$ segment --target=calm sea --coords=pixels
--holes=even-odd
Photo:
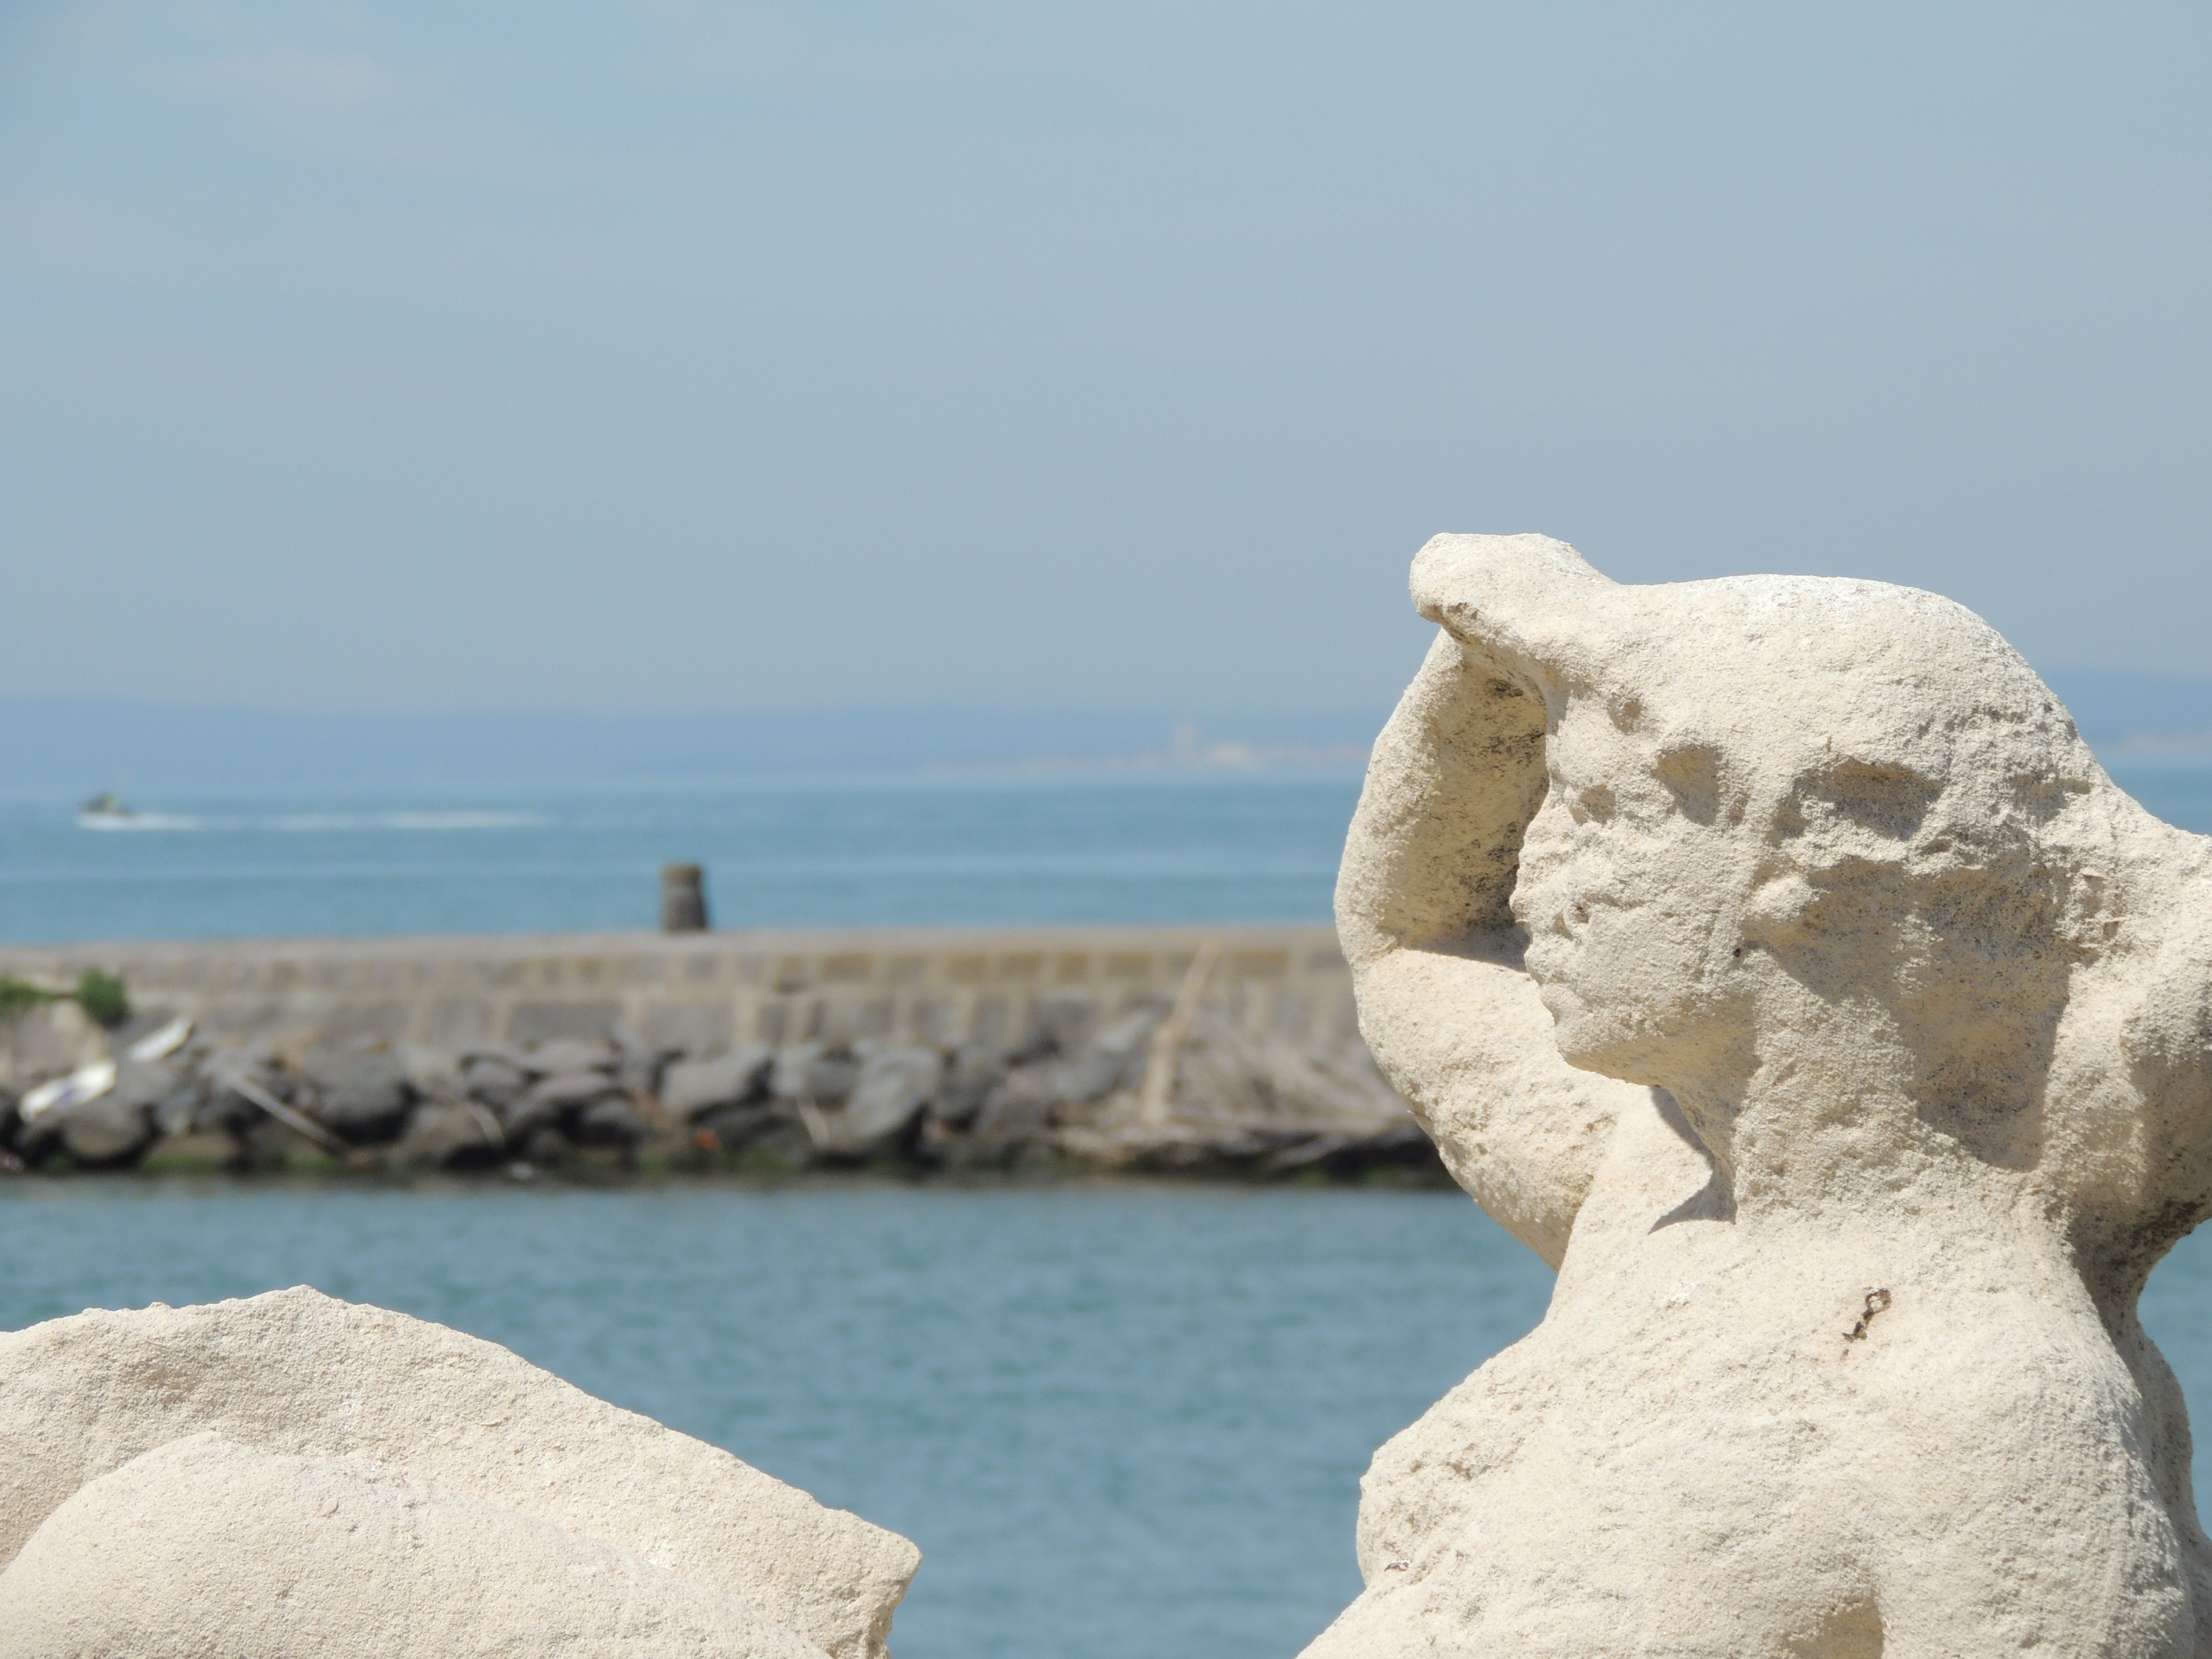
[[[670,1186],[611,1192],[480,1187],[361,1190],[86,1180],[0,1184],[0,1328],[94,1307],[201,1301],[301,1282],[421,1315],[501,1342],[592,1392],[659,1418],[917,1540],[927,1559],[893,1634],[899,1659],[1259,1659],[1295,1653],[1358,1588],[1352,1547],[1358,1478],[1374,1447],[1542,1315],[1550,1275],[1463,1199],[1449,1194],[1079,1185],[1021,1189],[820,1184],[767,1189]],[[649,926],[660,861],[706,862],[719,921],[730,925],[1322,918],[1357,780],[1347,772],[1237,775],[869,780],[515,795],[180,799],[137,802],[167,827],[88,833],[62,801],[0,802],[0,935],[15,939]],[[2184,1381],[2197,1423],[2212,1423],[2212,1240],[2200,1234],[2156,1271],[2145,1318]],[[2152,808],[2191,829],[2212,831],[2212,763],[2124,761],[2114,772]]]
[[[182,797],[135,799],[143,828],[81,830],[72,802],[0,799],[0,938],[16,940],[629,928],[656,924],[658,866],[672,860],[704,863],[716,922],[727,927],[1322,919],[1359,778],[1352,769],[1256,773],[859,777],[592,790]]]

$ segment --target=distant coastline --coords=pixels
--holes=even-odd
[[[0,697],[0,790],[11,796],[171,792],[598,786],[828,775],[1242,772],[1362,765],[1389,706],[1312,710],[999,709],[970,708],[848,708],[660,714],[502,711],[447,714],[349,714],[193,706],[88,697]],[[2045,675],[2094,747],[2106,753],[2212,753],[2212,677],[2056,668]]]
[[[2131,754],[2189,754],[2212,753],[2212,728],[2198,732],[2174,734],[2133,733],[2122,739],[2118,747],[2121,752]]]
[[[83,698],[0,698],[0,789],[15,796],[61,793],[75,800],[102,788],[126,796],[228,790],[298,791],[664,784],[760,777],[1043,770],[1202,771],[1360,764],[1389,710],[1279,711],[1006,710],[929,708],[650,714],[506,712],[434,714],[355,714],[198,707]]]

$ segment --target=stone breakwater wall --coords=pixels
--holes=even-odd
[[[692,1050],[720,1044],[866,1039],[1019,1046],[1054,1024],[1101,1018],[1176,996],[1203,950],[1213,949],[1202,1002],[1254,1028],[1302,1037],[1354,1033],[1350,975],[1330,927],[1282,927],[753,932],[162,942],[40,948],[0,945],[0,972],[63,984],[94,965],[119,973],[142,1015],[190,1014],[211,1036],[278,1039],[309,1031],[336,1041],[369,1036],[445,1049],[605,1036]]]
[[[1427,1165],[1433,1152],[1358,1041],[1346,963],[1325,926],[1243,926],[350,939],[0,947],[0,973],[62,988],[90,966],[118,973],[134,1005],[127,1026],[101,1033],[66,1005],[21,1015],[0,1030],[0,1131],[20,1163],[125,1164],[150,1155],[252,1164],[276,1152],[369,1163],[549,1164],[599,1157],[707,1166],[899,1160],[951,1166],[1065,1163],[1097,1167],[1358,1168],[1375,1162]],[[9,1102],[105,1056],[118,1058],[123,1075],[99,1100],[26,1119]],[[179,1015],[193,1021],[190,1044],[152,1069],[126,1058],[132,1041]]]

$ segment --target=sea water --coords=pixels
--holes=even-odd
[[[641,928],[655,926],[661,863],[703,863],[714,922],[726,927],[1323,920],[1359,776],[1349,769],[1285,772],[814,778],[553,791],[172,797],[138,800],[131,828],[84,830],[68,800],[0,799],[0,940],[42,941],[108,939]]]

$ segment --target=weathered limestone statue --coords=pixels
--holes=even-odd
[[[2103,775],[2050,690],[1989,626],[1939,596],[1871,582],[1778,577],[1620,586],[1545,537],[1443,536],[1414,564],[1415,601],[1444,631],[1378,743],[1341,872],[1337,906],[1369,1042],[1477,1201],[1559,1273],[1547,1317],[1382,1449],[1365,1480],[1358,1543],[1367,1587],[1308,1658],[1716,1659],[2212,1655],[2212,1574],[2191,1495],[2189,1431],[2176,1382],[2136,1318],[2150,1267],[2211,1208],[2212,842],[2156,822]]]
[[[721,1451],[586,1395],[504,1349],[441,1327],[299,1289],[210,1306],[84,1314],[0,1336],[0,1659],[109,1659],[110,1656],[246,1659],[459,1659],[462,1655],[649,1659],[884,1659],[890,1617],[920,1559],[908,1540],[816,1502]]]

